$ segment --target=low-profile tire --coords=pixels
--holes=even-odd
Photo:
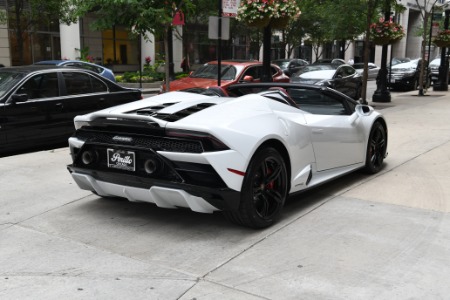
[[[234,223],[253,228],[264,228],[272,225],[278,218],[284,205],[288,192],[288,179],[286,165],[283,158],[277,150],[271,147],[267,147],[258,151],[252,159],[247,169],[242,186],[240,204],[238,209],[223,212],[227,219]]]
[[[370,174],[374,174],[380,171],[383,165],[383,162],[386,155],[387,145],[387,133],[384,127],[380,122],[376,122],[373,126],[370,133],[368,141],[366,156],[366,160],[365,171]]]
[[[419,79],[414,79],[414,80],[411,86],[411,90],[416,91],[414,90],[418,90],[419,84]]]

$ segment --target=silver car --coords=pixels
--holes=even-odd
[[[376,64],[368,62],[368,80],[375,80],[377,77],[378,73],[380,69]],[[361,76],[363,76],[364,67],[364,63],[355,63],[352,65]]]

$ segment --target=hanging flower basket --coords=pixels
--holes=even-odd
[[[401,37],[396,37],[398,38],[394,38],[390,40],[390,44],[396,43],[397,42],[401,40],[403,38]]]
[[[449,47],[450,45],[450,41],[438,40],[434,40],[433,43],[438,47]]]
[[[449,47],[450,45],[450,30],[441,30],[436,37],[432,40],[434,44],[438,47]]]
[[[384,45],[393,43],[398,41],[402,39],[405,34],[402,26],[392,21],[393,20],[385,21],[382,17],[379,21],[370,25],[370,31],[369,29],[370,38],[375,44],[380,45]]]
[[[262,18],[258,18],[247,20],[246,21],[247,25],[251,27],[263,28],[269,25],[270,21],[271,21],[270,17],[264,16]]]
[[[241,1],[237,13],[236,20],[244,22],[249,26],[254,27],[263,28],[269,26],[276,29],[281,29],[286,27],[290,19],[295,19],[299,17],[301,12],[297,4],[296,0],[247,0]]]
[[[391,39],[388,37],[373,37],[372,40],[373,43],[377,45],[384,45],[389,44],[391,43]]]
[[[284,29],[288,25],[290,18],[291,17],[280,17],[278,18],[272,18],[270,24],[270,26],[274,29]]]

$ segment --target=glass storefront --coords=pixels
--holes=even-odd
[[[10,15],[9,24],[9,37],[10,47],[11,63],[13,66],[18,65],[24,65],[31,64],[37,61],[55,59],[61,59],[61,51],[59,31],[59,21],[56,19],[52,19],[42,18],[33,31],[26,25],[27,23],[25,19],[21,19],[20,28],[14,23],[15,19],[14,17]]]

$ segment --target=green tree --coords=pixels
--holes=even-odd
[[[168,39],[172,37],[172,21],[175,14],[180,11],[186,12],[190,12],[194,7],[191,0],[169,0],[165,1],[147,0],[72,0],[74,9],[71,16],[84,17],[87,13],[91,13],[98,17],[90,25],[93,30],[101,30],[108,29],[120,24],[130,29],[130,32],[148,39],[147,33],[151,33],[157,35],[162,33],[165,44],[165,55],[166,91],[170,90],[169,59]]]
[[[17,50],[19,54],[19,64],[24,64],[24,42],[28,35],[38,29],[40,25],[51,20],[59,20],[64,23],[69,24],[75,21],[76,18],[71,17],[72,7],[68,1],[62,0],[7,0],[6,11],[0,11],[0,23],[8,24],[8,28],[13,29],[14,36],[17,43]]]
[[[302,14],[298,21],[292,25],[291,29],[294,33],[287,35],[288,39],[294,39],[299,36],[306,39],[310,43],[317,58],[322,56],[320,50],[323,45],[329,42],[336,41],[346,41],[346,49],[350,44],[350,42],[356,39],[364,33],[365,29],[367,9],[367,1],[363,0],[302,0],[299,3]]]
[[[419,89],[418,96],[424,96],[424,88],[423,84],[424,80],[424,76],[427,80],[425,81],[428,82],[428,78],[426,78],[427,75],[425,62],[426,46],[427,38],[429,31],[423,28],[429,28],[429,21],[430,17],[433,12],[434,7],[439,0],[424,0],[420,1],[416,0],[416,4],[420,9],[420,13],[422,18],[421,31],[419,28],[419,31],[422,37],[421,50],[421,54],[422,62],[420,70],[419,81]]]

